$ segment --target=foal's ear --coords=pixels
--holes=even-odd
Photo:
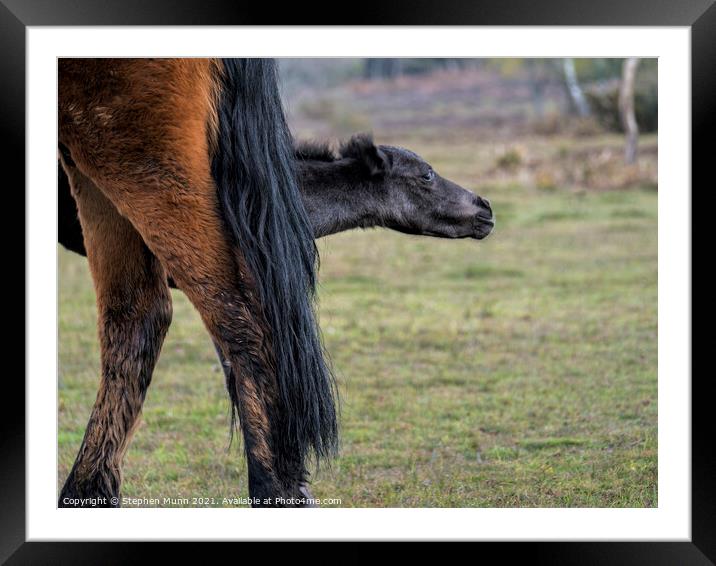
[[[340,153],[342,157],[356,159],[363,164],[368,172],[372,176],[377,176],[386,174],[390,168],[390,163],[386,154],[378,147],[374,143],[371,134],[357,134],[340,146]]]
[[[390,168],[390,163],[386,154],[378,147],[372,144],[365,152],[362,157],[364,163],[368,169],[371,176],[379,176],[387,174]]]

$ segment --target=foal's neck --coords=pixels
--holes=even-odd
[[[382,186],[378,183],[368,181],[355,160],[343,159],[331,162],[307,160],[299,162],[298,170],[304,204],[314,229],[314,234],[316,238],[359,227],[366,228],[381,224],[380,211],[385,208],[383,204],[385,197]]]

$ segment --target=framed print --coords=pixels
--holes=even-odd
[[[354,21],[310,21],[293,14],[198,3],[111,4],[2,2],[3,108],[8,164],[25,162],[22,177],[7,186],[22,186],[25,215],[25,388],[9,379],[4,456],[2,557],[10,563],[124,561],[139,547],[117,541],[370,540],[457,540],[514,542],[540,562],[712,563],[715,559],[712,433],[704,379],[692,369],[692,184],[705,177],[705,134],[712,124],[715,7],[707,0],[657,7],[636,1],[597,9],[581,3],[512,6],[464,3],[366,6]]]

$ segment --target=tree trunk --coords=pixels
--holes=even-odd
[[[365,62],[363,74],[366,79],[382,79],[393,78],[402,74],[402,60],[395,58],[366,58]]]
[[[565,80],[570,98],[580,117],[587,117],[590,113],[589,105],[585,97],[577,78],[576,71],[573,58],[565,58],[563,61],[563,67]]]
[[[527,59],[526,64],[528,72],[528,79],[530,84],[531,98],[534,112],[537,118],[543,118],[544,114],[545,98],[545,91],[547,82],[546,73],[544,66],[544,61],[533,59]]]
[[[626,135],[625,152],[625,160],[627,164],[633,164],[636,160],[637,154],[638,136],[639,132],[635,116],[634,100],[635,80],[636,72],[639,62],[639,58],[628,58],[624,60],[622,76],[619,93],[619,109],[621,122]]]

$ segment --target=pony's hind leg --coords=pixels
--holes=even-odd
[[[157,193],[154,204],[132,219],[145,239],[160,258],[177,284],[198,310],[224,362],[230,368],[227,374],[227,387],[234,411],[239,418],[247,458],[250,495],[254,506],[306,506],[305,498],[310,497],[305,488],[307,473],[302,455],[281,436],[282,413],[275,373],[271,337],[252,288],[251,278],[228,242],[220,217],[208,213],[216,209],[214,190],[197,189],[190,197],[174,193],[173,200],[174,211],[181,210],[189,217],[203,220],[200,228],[165,217],[159,211],[172,211],[161,201],[164,197]]]
[[[148,180],[137,180],[136,184],[125,180],[119,183],[111,179],[98,180],[97,185],[139,232],[146,243],[199,312],[223,359],[231,365],[228,389],[233,406],[240,418],[249,470],[249,493],[255,505],[282,506],[306,506],[306,474],[303,456],[283,439],[280,425],[283,418],[274,370],[274,361],[270,335],[252,287],[251,277],[227,238],[218,209],[216,191],[210,179],[193,185],[188,181],[179,182],[172,178],[153,177],[156,187]],[[194,186],[192,191],[181,190],[182,186]]]
[[[145,396],[162,343],[171,320],[171,300],[163,267],[146,246],[138,233],[91,181],[71,165],[66,165],[77,204],[96,293],[101,354],[101,379],[97,396],[78,455],[60,495],[58,506],[119,506],[122,461],[133,431],[138,421]]]
[[[261,210],[245,211],[247,204],[219,197],[234,194],[261,195],[266,183],[276,182],[272,171],[278,167],[269,158],[276,144],[267,144],[253,134],[266,133],[273,137],[282,120],[268,120],[266,112],[278,103],[269,74],[258,71],[264,65],[254,61],[256,85],[249,76],[244,83],[225,84],[228,76],[219,62],[194,59],[178,60],[63,60],[58,64],[59,138],[80,170],[87,175],[139,233],[143,241],[198,310],[205,325],[232,370],[229,389],[234,409],[239,415],[249,466],[249,493],[263,505],[305,505],[303,486],[307,476],[305,463],[312,448],[324,449],[334,428],[333,401],[313,364],[316,360],[303,360],[301,368],[289,373],[284,362],[281,375],[277,372],[276,349],[283,348],[282,360],[303,346],[295,337],[273,344],[277,332],[264,311],[267,304],[259,282],[268,277],[256,252],[248,259],[244,248],[254,250],[261,234],[236,234],[227,227],[237,220],[234,206],[242,215],[261,214]],[[242,148],[251,179],[242,181],[232,175],[242,160],[233,155],[233,165],[220,175],[212,168],[219,147]],[[292,287],[289,269],[278,270],[274,278],[281,294],[269,295],[274,303],[309,292],[305,266],[300,267],[303,281]],[[219,90],[227,102],[240,95],[249,108],[240,103],[220,115],[215,104]],[[272,226],[271,240],[289,241],[296,227]],[[301,334],[317,347],[306,313],[299,313]],[[289,215],[291,199],[277,191],[275,211]],[[241,124],[252,123],[251,132],[244,132],[245,145],[237,141]],[[235,124],[226,131],[217,128],[219,124]]]
[[[273,474],[269,467],[265,466],[257,456],[252,453],[252,449],[255,445],[255,437],[259,432],[251,421],[242,419],[242,430],[246,445],[249,467],[249,490],[255,506],[263,506],[263,501],[268,497],[277,493],[274,488],[272,478]],[[220,346],[214,340],[214,347],[225,378],[225,386],[232,403],[232,420],[237,416],[247,413],[250,406],[256,402],[248,399],[247,394],[255,389],[250,386],[241,385],[242,381],[236,373],[230,360],[226,358]],[[314,497],[309,488],[306,477],[307,473],[302,462],[296,461],[289,465],[298,479],[295,483],[295,496],[303,499],[305,503],[299,506],[310,507],[318,506],[312,503]],[[234,424],[232,421],[232,434]]]

